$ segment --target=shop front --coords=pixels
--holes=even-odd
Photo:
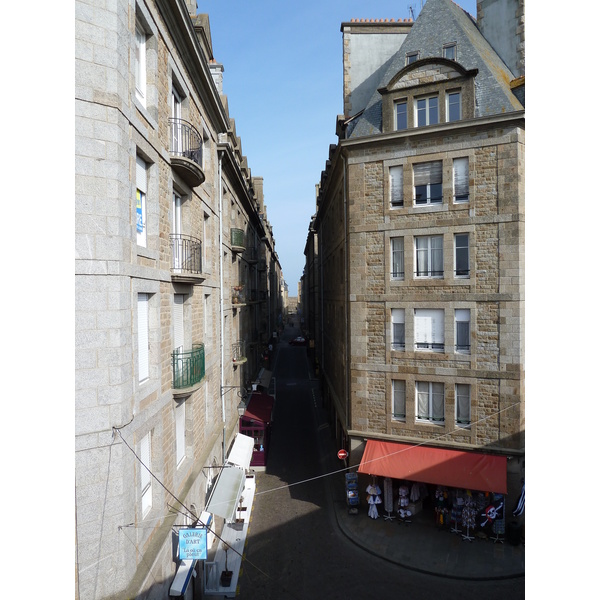
[[[261,391],[254,391],[251,395],[243,415],[240,417],[239,430],[240,434],[253,438],[254,442],[250,467],[266,467],[270,440],[271,426],[273,418],[274,398],[268,394]]]
[[[461,534],[464,540],[472,541],[475,534],[481,534],[499,541],[505,533],[505,523],[507,484],[507,458],[503,456],[374,440],[368,440],[357,473],[369,476],[368,484],[365,489],[370,518],[378,518],[382,509],[384,518],[394,518],[409,524],[418,513],[428,512],[436,526]]]

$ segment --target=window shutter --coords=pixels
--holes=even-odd
[[[464,200],[462,201],[468,200],[469,194],[469,161],[467,156],[463,158],[458,158],[453,160],[454,176],[454,192],[455,200],[457,201]]]
[[[176,406],[175,410],[176,430],[176,463],[178,466],[185,457],[185,402],[182,402]]]
[[[149,377],[149,338],[148,315],[148,294],[143,293],[138,295],[138,358],[139,382],[143,381]]]
[[[403,166],[396,166],[394,167],[390,167],[391,195],[391,204],[394,206],[403,206]]]
[[[413,170],[414,186],[417,186],[431,184],[442,184],[442,161],[432,161],[434,162],[422,163],[413,165]]]
[[[183,350],[184,344],[184,294],[175,294],[174,297],[173,316],[174,326],[174,350]]]
[[[136,155],[136,187],[145,194],[147,193],[147,167],[146,163],[143,159]]]
[[[393,396],[393,416],[397,418],[404,418],[406,414],[405,381],[399,380],[392,380]]]

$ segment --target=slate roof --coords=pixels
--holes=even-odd
[[[398,52],[389,60],[387,69],[377,88],[385,87],[396,74],[406,66],[406,53],[419,51],[419,59],[442,56],[442,46],[447,43],[456,42],[458,50],[457,62],[468,70],[477,69],[478,73],[475,78],[475,117],[479,117],[521,110],[524,108],[511,90],[510,83],[515,77],[480,32],[473,17],[459,6],[450,0],[427,0],[422,10]],[[382,105],[380,93],[376,91],[369,101],[362,114],[349,126],[345,136],[350,139],[382,133]]]

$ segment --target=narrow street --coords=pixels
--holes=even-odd
[[[344,498],[342,477],[339,473],[327,476],[344,465],[335,457],[336,451],[320,402],[317,380],[310,376],[306,348],[289,346],[289,340],[300,334],[299,328],[287,326],[274,355],[273,374],[276,379],[277,394],[271,443],[266,472],[258,472],[256,493],[242,571],[239,578],[238,597],[244,600],[371,599],[391,599],[403,594],[415,600],[428,599],[437,594],[445,600],[479,598],[503,600],[508,597],[517,600],[524,597],[523,579],[484,581],[456,580],[418,573],[391,563],[360,548],[341,533],[331,506],[332,496]]]

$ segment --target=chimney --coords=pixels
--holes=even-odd
[[[220,96],[224,95],[223,94],[223,75],[224,69],[223,65],[212,59],[209,63],[209,68],[214,82]]]

